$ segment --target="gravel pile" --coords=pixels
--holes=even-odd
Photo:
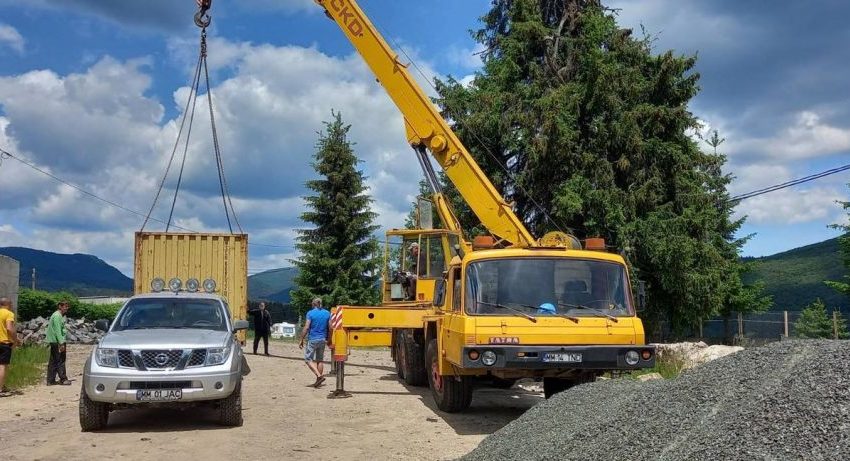
[[[521,417],[485,439],[465,460],[649,460],[850,459],[850,341],[801,340],[777,342],[760,348],[748,349],[686,371],[678,379],[644,382],[623,379],[602,381],[579,386],[561,393],[529,410]]]

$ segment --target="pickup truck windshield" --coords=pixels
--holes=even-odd
[[[465,307],[468,314],[479,315],[520,316],[520,312],[534,316],[559,315],[573,318],[584,316],[612,317],[632,315],[633,311],[628,293],[628,283],[624,266],[604,261],[559,258],[517,258],[476,262],[467,266],[465,296]]]
[[[169,328],[204,329],[220,331],[227,331],[227,325],[224,311],[220,303],[213,299],[172,298],[153,298],[149,299],[131,299],[120,314],[116,322],[113,331],[118,331],[138,329],[162,329]]]

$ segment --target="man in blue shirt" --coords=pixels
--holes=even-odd
[[[305,350],[305,360],[308,367],[316,377],[316,381],[313,386],[317,388],[325,381],[323,374],[323,358],[329,331],[330,312],[322,307],[322,299],[317,297],[312,300],[312,309],[306,314],[306,321],[302,333],[299,348],[304,348],[305,337],[307,341],[307,346]]]

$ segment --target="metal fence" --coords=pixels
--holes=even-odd
[[[704,320],[698,325],[691,329],[675,334],[670,327],[669,322],[663,321],[647,332],[649,340],[653,342],[667,342],[685,340],[700,340],[710,344],[761,344],[780,340],[784,338],[796,336],[795,325],[801,315],[801,311],[773,311],[761,313],[732,313],[725,317]],[[830,313],[834,326],[837,327],[839,319],[836,311]]]

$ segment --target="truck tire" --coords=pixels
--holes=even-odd
[[[403,334],[403,330],[393,330],[393,358],[398,379],[404,380],[404,368],[403,363],[404,363]]]
[[[413,330],[402,330],[406,333],[401,335],[404,339],[402,346],[404,349],[403,373],[405,383],[412,386],[424,386],[428,385],[427,370],[425,363],[425,353],[422,339],[420,339],[421,334]]]
[[[221,400],[219,404],[219,423],[224,426],[237,427],[242,426],[243,423],[241,399],[241,380],[235,388],[231,395],[226,398]]]
[[[436,338],[429,341],[427,349],[427,362],[429,366],[428,380],[435,402],[440,410],[450,413],[459,412],[467,409],[471,405],[473,385],[469,376],[456,376],[440,375],[438,371],[438,364],[439,356]]]
[[[107,426],[109,413],[110,408],[109,404],[93,401],[87,396],[84,385],[82,386],[79,402],[79,419],[82,432],[88,432],[100,430]]]
[[[544,390],[544,397],[547,399],[560,392],[564,391],[577,385],[595,381],[596,376],[592,374],[590,374],[572,378],[543,378]]]

